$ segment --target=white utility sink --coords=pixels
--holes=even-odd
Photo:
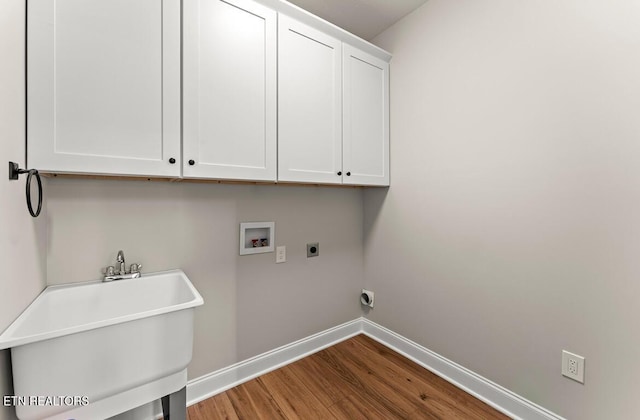
[[[203,299],[187,277],[180,269],[165,272],[146,274],[139,278],[119,280],[111,282],[91,282],[47,287],[7,330],[0,337],[0,349],[11,348],[14,389],[14,396],[57,397],[88,397],[88,405],[67,406],[63,405],[18,405],[16,409],[18,417],[23,420],[36,419],[107,418],[182,389],[186,384],[186,368],[192,357],[193,331],[193,312],[195,307],[203,304]]]

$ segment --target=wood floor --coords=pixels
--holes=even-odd
[[[504,415],[409,360],[363,335],[355,337],[277,370],[264,375],[190,407],[188,411],[188,420],[239,419],[466,419],[508,419]]]

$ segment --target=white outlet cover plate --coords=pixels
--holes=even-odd
[[[562,375],[581,383],[584,383],[584,374],[585,358],[570,352],[563,350],[562,355]]]
[[[278,246],[276,249],[276,263],[282,263],[286,262],[286,246]]]

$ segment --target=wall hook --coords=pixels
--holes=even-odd
[[[42,192],[42,185],[40,176],[38,171],[35,169],[28,170],[19,168],[19,164],[14,162],[9,161],[9,180],[18,180],[20,174],[28,174],[26,184],[26,198],[28,210],[32,217],[37,218],[41,212],[43,195]],[[35,176],[38,186],[38,204],[37,209],[34,213],[31,198],[31,184],[33,175]]]

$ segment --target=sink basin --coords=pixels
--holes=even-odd
[[[181,269],[145,275],[139,278],[106,282],[91,282],[47,287],[7,330],[0,337],[0,349],[11,348],[14,389],[14,395],[18,397],[56,397],[42,405],[16,404],[18,418],[26,420],[32,419],[107,418],[179,390],[186,385],[186,368],[192,357],[193,329],[193,312],[195,307],[203,304],[203,299]],[[77,397],[76,405],[66,406],[71,399],[62,397]]]

